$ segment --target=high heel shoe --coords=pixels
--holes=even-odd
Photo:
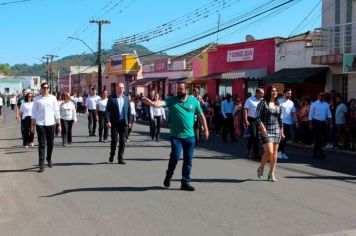
[[[272,182],[277,182],[277,180],[275,176],[274,175],[270,176],[272,175],[268,175],[267,181]]]
[[[263,177],[263,170],[260,166],[257,170],[257,177],[260,179],[264,178]]]

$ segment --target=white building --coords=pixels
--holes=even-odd
[[[23,81],[21,80],[17,80],[9,79],[2,77],[0,77],[0,93],[3,94],[13,94],[17,95],[21,93],[23,89]]]
[[[351,70],[346,68],[351,66],[352,61],[356,61],[356,2],[351,0],[322,0],[322,27],[315,29],[314,40],[314,55],[311,60],[313,64],[329,66],[330,72],[327,79],[326,88],[327,91],[334,90],[343,95],[346,99],[356,98],[356,67]],[[347,65],[348,61],[343,58],[351,58],[349,65]]]

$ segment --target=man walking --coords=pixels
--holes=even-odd
[[[223,101],[221,105],[221,110],[224,121],[223,124],[223,130],[222,137],[224,142],[228,141],[227,140],[227,133],[230,132],[231,138],[231,142],[235,142],[236,141],[235,137],[234,122],[234,118],[233,114],[234,110],[234,105],[232,100],[231,99],[231,95],[229,94],[226,95],[226,100]]]
[[[278,153],[278,158],[281,159],[288,159],[288,157],[285,153],[285,149],[287,140],[290,138],[290,133],[293,122],[297,122],[296,111],[294,104],[294,102],[290,99],[292,94],[292,93],[291,89],[287,88],[285,88],[283,92],[283,98],[279,99],[279,103],[281,108],[282,114],[283,129],[285,138],[280,141],[280,143]]]
[[[93,88],[91,92],[91,95],[88,96],[86,100],[86,112],[88,116],[88,126],[89,136],[95,136],[96,130],[96,125],[97,121],[96,114],[96,110],[97,102],[100,98],[101,97],[97,96],[97,92],[95,88]]]
[[[310,129],[312,129],[314,133],[314,137],[315,139],[313,153],[313,158],[318,159],[324,159],[327,157],[326,156],[322,148],[323,146],[323,142],[326,135],[326,133],[327,125],[330,124],[330,119],[331,121],[332,115],[329,106],[329,104],[324,101],[325,99],[325,93],[321,92],[320,94],[319,92],[318,100],[312,103],[310,108],[309,117],[308,117]]]
[[[56,97],[49,94],[49,86],[47,82],[41,83],[41,95],[35,97],[33,102],[32,113],[32,119],[31,132],[35,134],[35,127],[38,135],[38,139],[39,163],[39,172],[44,172],[44,165],[46,142],[47,144],[47,155],[46,159],[48,163],[48,167],[52,167],[52,156],[54,137],[56,122],[58,125],[59,133],[61,130],[60,117],[59,108]]]
[[[119,137],[118,162],[120,164],[126,164],[123,158],[127,128],[131,128],[131,110],[130,103],[128,97],[124,95],[125,88],[123,83],[119,83],[116,88],[116,94],[110,96],[108,100],[105,115],[106,113],[106,124],[107,128],[111,128],[111,150],[109,160],[112,163],[115,155],[118,138]]]
[[[142,98],[142,101],[146,104],[157,108],[162,107],[169,107],[170,123],[170,132],[171,150],[169,163],[164,182],[164,187],[170,187],[170,182],[173,175],[174,171],[183,149],[183,161],[181,185],[181,190],[190,191],[195,191],[194,187],[190,185],[191,180],[190,175],[192,167],[192,162],[195,145],[195,138],[193,124],[194,126],[194,115],[197,114],[200,121],[203,126],[205,139],[209,137],[209,132],[205,118],[199,103],[194,97],[189,95],[186,86],[185,82],[178,82],[177,87],[177,96],[170,97],[163,101],[152,101],[146,98]]]
[[[254,160],[255,159],[260,159],[259,152],[259,125],[256,119],[256,112],[257,106],[262,99],[263,99],[264,93],[263,89],[258,88],[256,91],[255,96],[252,96],[247,99],[244,106],[244,110],[243,114],[244,120],[244,127],[246,128],[250,127],[250,136],[248,140],[247,147],[247,157],[250,158],[251,156],[251,150],[253,145]]]

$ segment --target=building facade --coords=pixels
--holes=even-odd
[[[59,81],[59,92],[64,93],[64,92],[68,92],[72,94],[76,93],[79,94],[89,93],[92,88],[97,88],[98,67],[94,66],[70,66],[69,71],[69,73],[64,75],[60,76]]]

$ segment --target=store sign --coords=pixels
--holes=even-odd
[[[111,68],[110,68],[112,72],[117,71],[118,71],[122,70],[123,66],[122,65],[122,56],[120,55],[116,55],[118,56],[114,56],[110,57],[110,64]]]
[[[254,48],[249,48],[245,49],[236,50],[228,51],[227,54],[227,62],[231,62],[246,61],[253,60],[254,58]]]
[[[353,53],[349,54],[344,54],[343,63],[343,73],[356,73],[356,53]]]

